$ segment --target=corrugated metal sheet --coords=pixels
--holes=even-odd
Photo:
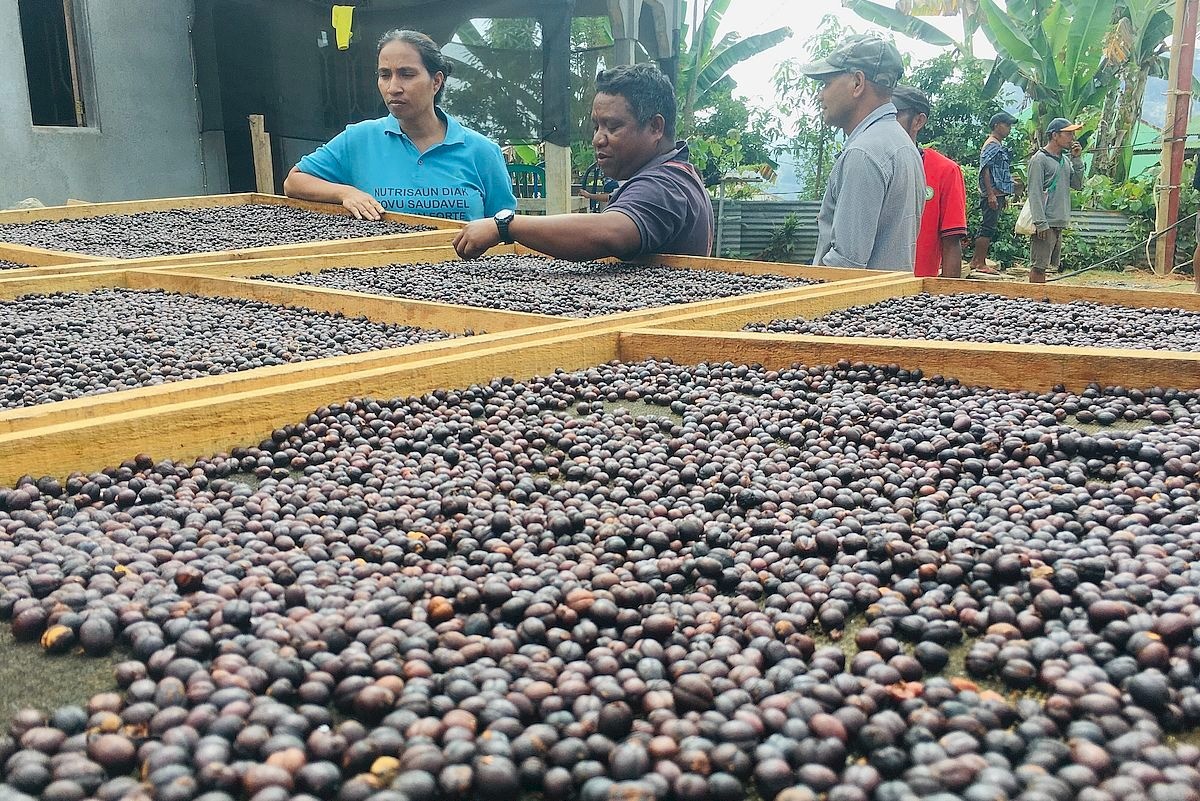
[[[820,201],[730,201],[726,200],[720,225],[721,255],[729,254],[749,256],[759,253],[768,246],[773,233],[783,226],[787,218],[793,214],[797,216],[799,224],[795,238],[793,254],[789,261],[797,263],[810,263],[815,253],[818,233],[816,220],[820,207]],[[717,205],[714,201],[714,214]]]
[[[1106,235],[1113,236],[1122,236],[1127,234],[1130,220],[1126,215],[1120,212],[1100,211],[1074,211],[1072,215],[1071,226],[1081,237],[1089,239]]]
[[[774,201],[726,200],[720,224],[720,255],[748,257],[756,255],[767,247],[773,233],[780,229],[789,215],[795,214],[799,222],[791,258],[786,260],[796,263],[810,263],[815,253],[817,237],[816,219],[820,206],[820,201]],[[1072,217],[1072,227],[1083,239],[1090,240],[1105,236],[1120,236],[1126,233],[1130,219],[1121,212],[1093,211],[1075,211]],[[714,215],[718,205],[714,200]]]

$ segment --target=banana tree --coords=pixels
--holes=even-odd
[[[1110,33],[1105,45],[1106,59],[1118,65],[1119,91],[1107,96],[1098,133],[1091,174],[1105,175],[1118,181],[1126,181],[1133,155],[1133,134],[1141,114],[1147,81],[1151,75],[1166,77],[1166,40],[1172,32],[1172,0],[1119,0],[1117,8],[1118,22]]]
[[[542,109],[540,31],[536,20],[529,18],[496,19],[484,25],[469,20],[459,28],[444,52],[453,65],[452,88],[446,95],[446,108],[470,123],[472,127],[500,140],[536,139]],[[572,20],[570,70],[572,141],[591,142],[590,115],[596,72],[604,65],[613,41],[610,21],[603,17],[577,17]],[[496,86],[504,86],[504,92],[495,92]]]
[[[701,3],[699,23],[688,38],[686,30],[680,30],[680,45],[679,68],[676,84],[679,128],[688,131],[694,126],[696,110],[706,108],[713,98],[732,89],[734,80],[727,74],[734,66],[788,39],[792,32],[785,26],[763,33],[741,38],[736,33],[729,33],[717,40],[717,32],[732,0],[694,0]],[[685,12],[680,18],[686,20],[689,15]]]
[[[1117,66],[1106,56],[1105,45],[1112,30],[1116,0],[1008,0],[1003,10],[994,0],[977,0],[985,23],[983,30],[998,54],[985,88],[991,93],[998,91],[1005,80],[1017,84],[1034,103],[1035,121],[1040,132],[1052,117],[1063,116],[1073,119],[1101,106],[1110,90],[1116,85]]]

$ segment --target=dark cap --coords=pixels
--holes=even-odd
[[[801,66],[800,71],[809,77],[818,78],[842,72],[861,70],[869,81],[888,87],[894,87],[903,73],[903,64],[898,50],[894,45],[877,37],[865,35],[856,35],[847,38],[845,44],[821,60]]]
[[[1077,131],[1082,129],[1082,125],[1071,123],[1068,119],[1059,117],[1052,120],[1046,128],[1048,134],[1054,134],[1066,131]]]
[[[1002,124],[1014,125],[1018,122],[1017,118],[1006,112],[999,112],[991,117],[989,124],[989,128],[995,128],[997,125]]]
[[[891,99],[898,111],[912,111],[929,115],[931,111],[931,103],[927,95],[922,91],[916,88],[908,86],[896,86],[893,90]]]

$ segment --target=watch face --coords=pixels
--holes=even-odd
[[[509,221],[515,216],[515,212],[510,209],[505,209],[500,211],[495,215],[495,219],[499,221]]]

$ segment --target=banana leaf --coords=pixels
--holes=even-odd
[[[708,63],[704,64],[696,82],[697,98],[706,93],[737,64],[786,40],[793,34],[787,26],[760,34],[753,35],[736,41],[719,51]]]
[[[1034,67],[1035,72],[1041,73],[1044,61],[1041,53],[1036,50],[1025,34],[993,0],[979,0],[979,6],[986,19],[984,30],[988,39],[1004,57],[1018,64],[1025,64]]]
[[[930,23],[918,17],[909,15],[890,7],[884,6],[869,0],[842,0],[843,7],[850,9],[864,19],[882,26],[888,29],[937,46],[960,46],[957,41]]]
[[[1064,75],[1071,83],[1074,95],[1078,95],[1085,91],[1086,83],[1094,79],[1087,69],[1081,69],[1081,65],[1090,57],[1094,59],[1095,54],[1102,46],[1104,38],[1111,26],[1114,4],[1114,0],[1091,0],[1090,2],[1077,4],[1068,32]]]
[[[997,58],[993,64],[992,68],[983,86],[982,95],[984,99],[991,99],[997,95],[1005,82],[1010,81],[1018,75],[1018,66],[1012,61],[1005,58]]]

